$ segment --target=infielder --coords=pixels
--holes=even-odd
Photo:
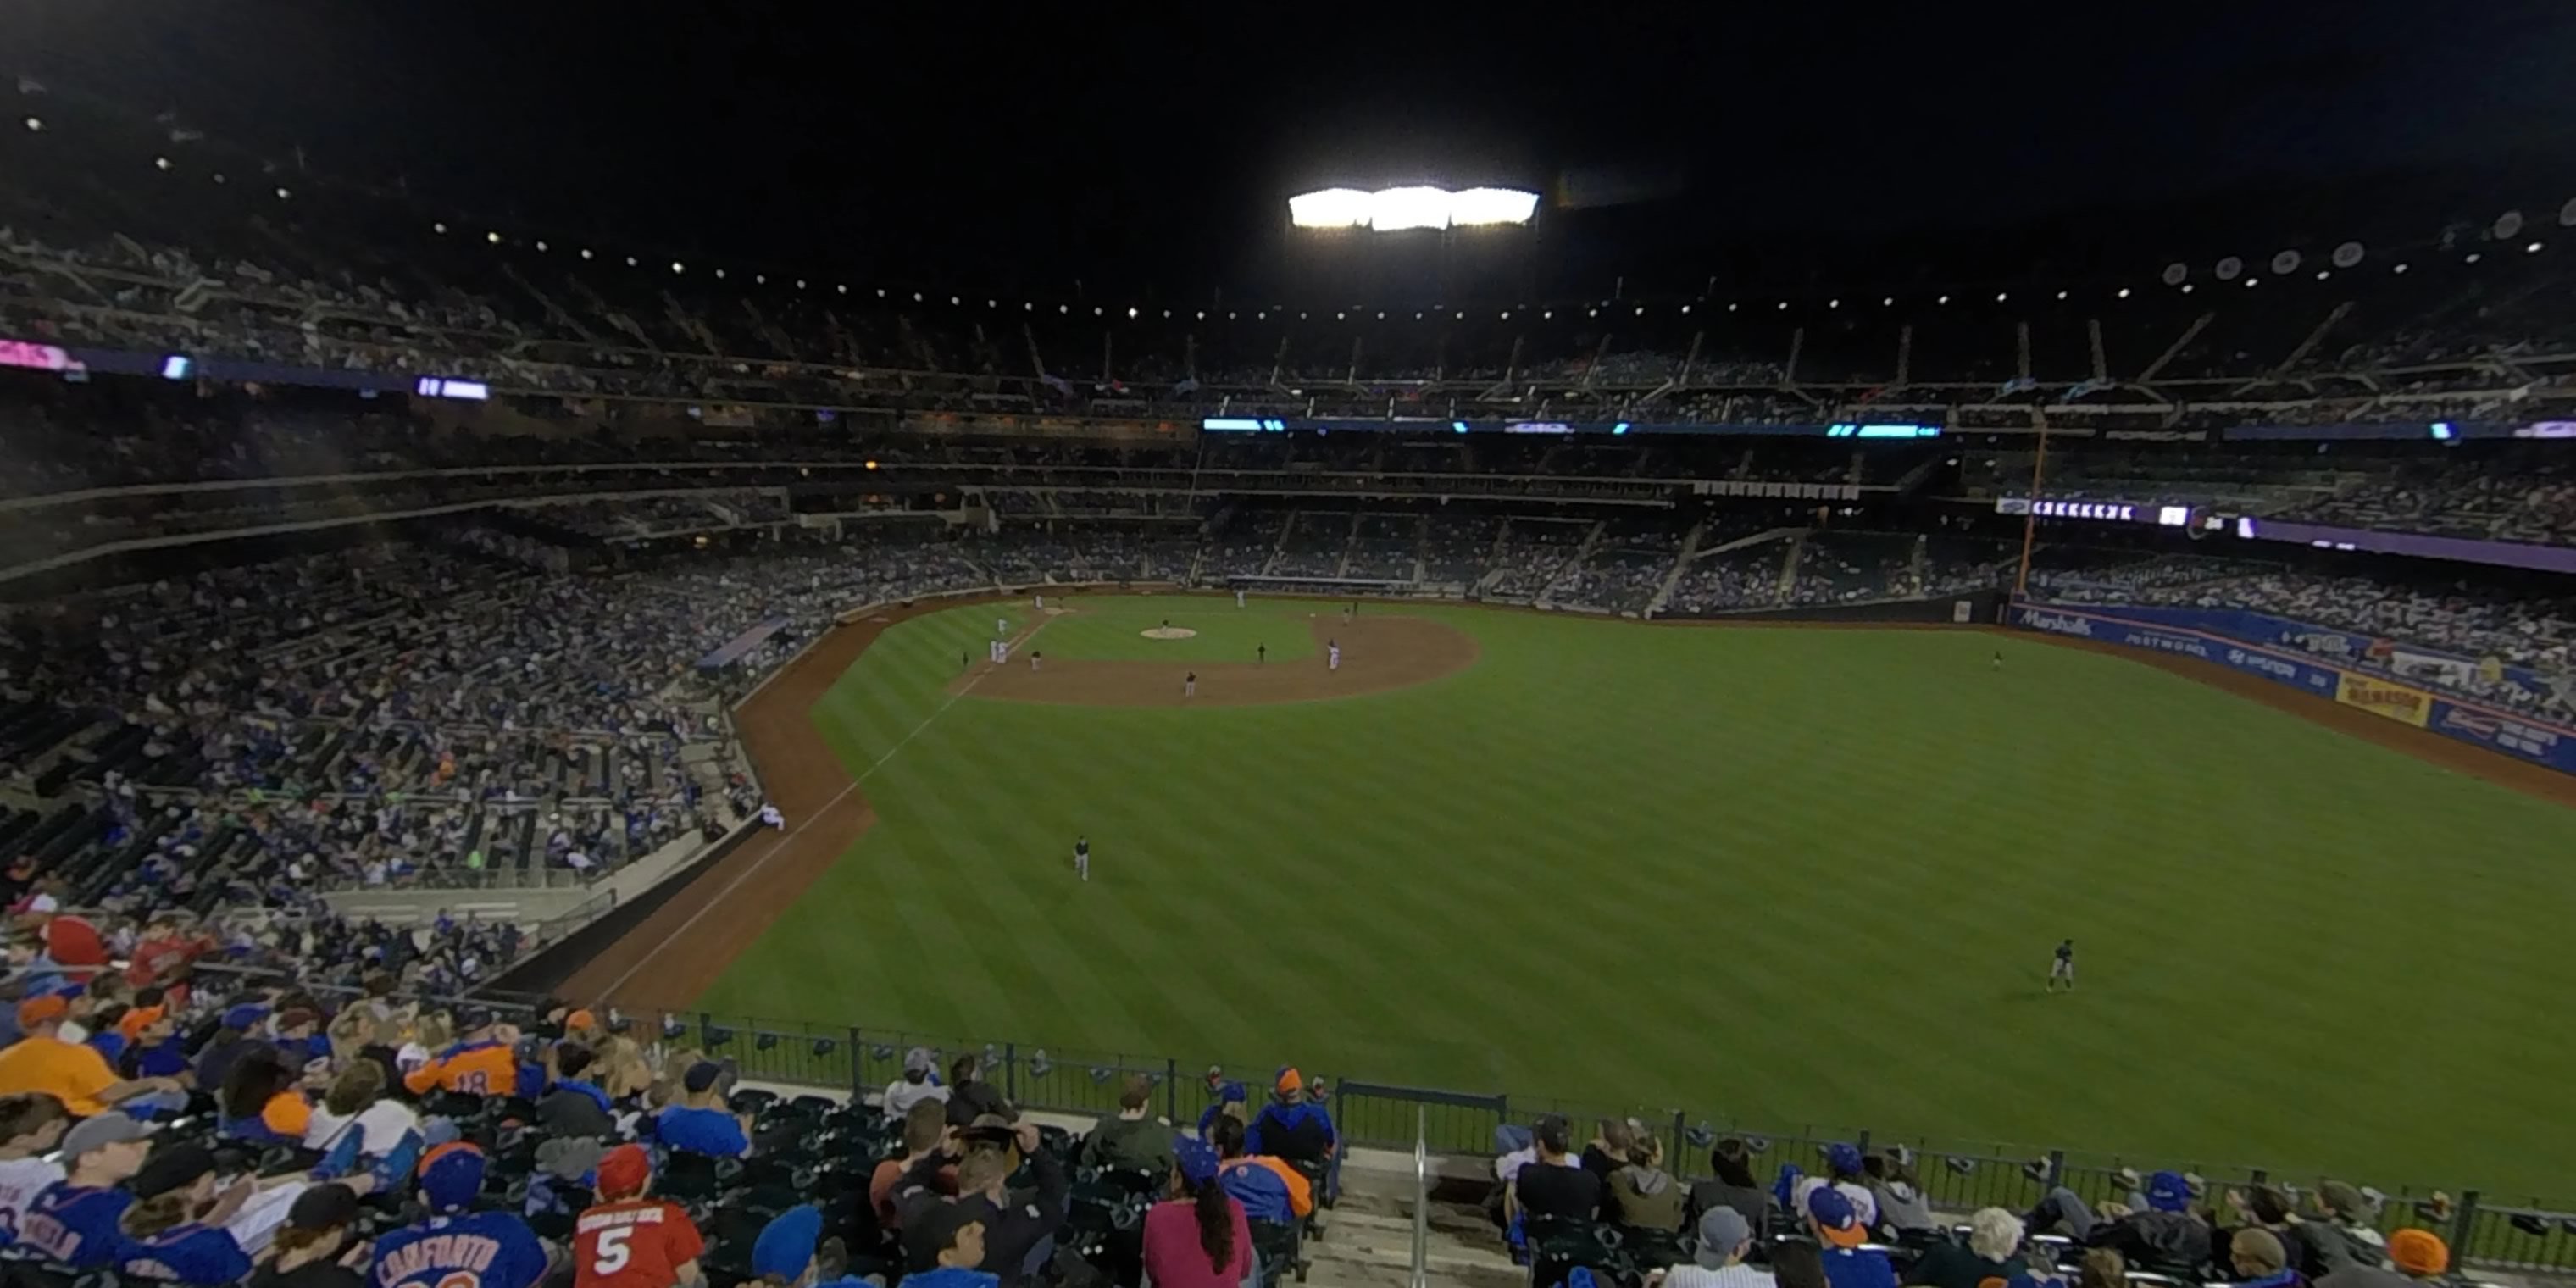
[[[1039,671],[1042,653],[1034,649],[1029,657],[1030,668],[1033,673]]]
[[[784,830],[785,824],[782,813],[774,804],[764,803],[759,809],[759,816],[763,824],[769,827]]]
[[[1196,678],[1195,672],[1191,671],[1185,675],[1184,688],[1185,699],[1195,697]]]
[[[1033,606],[1034,610],[1042,613],[1045,608],[1043,593],[1033,595]]]
[[[1078,835],[1073,852],[1074,861],[1079,879],[1087,883],[1090,849],[1086,835]]]
[[[997,618],[996,627],[994,634],[998,637],[1007,637],[1009,633],[1007,618]]]
[[[2073,991],[2075,984],[2072,939],[2064,939],[2056,948],[2048,977],[2047,992],[2056,992],[2060,980],[2064,982],[2067,991]]]
[[[1338,671],[1341,660],[1341,651],[1336,641],[1328,641],[1328,671]]]
[[[1234,593],[1235,602],[1238,609],[1245,608],[1245,592],[1242,588],[1237,588]]]

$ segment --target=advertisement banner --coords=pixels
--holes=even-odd
[[[2245,610],[2104,604],[2082,606],[2087,613],[2211,633],[2306,654],[2340,665],[2375,671],[2421,686],[2452,691],[2439,696],[2491,703],[2523,710],[2527,716],[2544,720],[2576,717],[2576,676],[2542,672],[2489,657],[2472,658],[2384,638]]]
[[[2440,695],[2379,676],[2321,662],[2308,655],[2252,645],[2198,631],[2121,619],[2093,609],[2023,602],[2014,604],[2007,621],[2022,629],[2194,657],[2394,719],[2460,741],[2576,776],[2576,728]],[[2134,613],[2150,610],[2122,608],[2111,612]]]
[[[2341,676],[2336,698],[2340,703],[2421,728],[2426,727],[2431,713],[2432,696],[2425,691],[2364,674],[2347,673]]]

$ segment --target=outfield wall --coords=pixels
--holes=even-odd
[[[2142,609],[2021,603],[2013,606],[2008,623],[2015,628],[2191,657],[2251,675],[2500,754],[2576,776],[2576,728],[2445,695],[2365,670],[2328,663],[2310,655],[2252,644],[2220,634],[2139,619]]]

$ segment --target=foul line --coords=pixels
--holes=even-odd
[[[758,873],[774,857],[788,848],[788,842],[818,819],[827,814],[986,677],[1001,668],[998,664],[974,675],[826,803],[803,820],[781,831],[770,847],[679,926],[597,994],[603,1004],[657,956],[723,904],[746,881]],[[1010,639],[1013,652],[1044,629],[1052,618],[1043,618],[1034,625]]]

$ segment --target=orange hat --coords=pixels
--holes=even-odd
[[[573,1010],[565,1017],[564,1026],[567,1032],[592,1030],[598,1027],[597,1020],[590,1010]]]
[[[60,1020],[68,1014],[69,1006],[65,999],[55,994],[26,999],[20,1003],[17,1010],[18,1023],[21,1029],[32,1029],[42,1024]]]
[[[603,1198],[628,1196],[639,1193],[645,1188],[651,1173],[650,1158],[640,1146],[626,1143],[608,1152],[596,1166],[597,1193]]]
[[[2406,1228],[2392,1232],[2387,1239],[2387,1248],[2392,1261],[2403,1273],[2420,1278],[2440,1275],[2449,1268],[2450,1252],[2444,1240],[2433,1232],[2417,1228]]]
[[[136,1041],[144,1028],[164,1017],[165,1011],[163,1006],[132,1007],[118,1020],[118,1030],[129,1043]]]
[[[1296,1092],[1302,1090],[1302,1079],[1298,1070],[1292,1066],[1280,1069],[1275,1084],[1275,1091],[1281,1094]]]

